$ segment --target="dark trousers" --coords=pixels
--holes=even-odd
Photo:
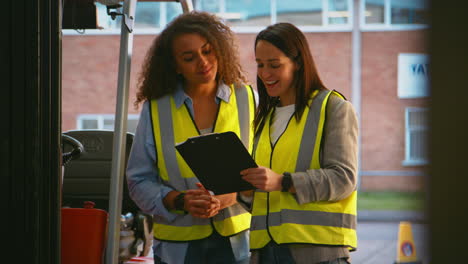
[[[223,237],[216,232],[213,232],[213,234],[207,238],[199,240],[189,242],[187,253],[185,259],[185,264],[223,264],[236,263],[234,255],[232,249],[229,237]]]
[[[213,232],[213,234],[206,238],[199,240],[192,241],[188,242],[188,246],[186,254],[184,264],[232,264],[236,263],[234,255],[232,249],[229,237],[223,237],[216,232]],[[154,255],[154,264],[165,264],[167,263],[162,262],[160,258]]]
[[[289,249],[287,245],[280,245],[273,242],[271,242],[261,249],[259,249],[259,264],[274,264],[278,263],[285,264],[294,264],[295,262]]]
[[[290,249],[287,245],[279,245],[273,242],[269,242],[264,248],[258,250],[259,258],[259,264],[294,264],[296,263],[292,256]],[[334,260],[321,262],[317,264],[349,264],[346,258],[339,258]]]

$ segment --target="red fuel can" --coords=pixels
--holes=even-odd
[[[100,264],[104,263],[105,243],[106,244],[108,216],[107,212],[103,210],[94,208],[94,202],[84,202],[84,208],[61,208],[61,264]]]

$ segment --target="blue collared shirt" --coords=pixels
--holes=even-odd
[[[163,203],[163,198],[173,189],[168,186],[163,184],[158,172],[156,151],[151,122],[149,102],[147,100],[143,106],[129,158],[126,173],[130,195],[143,212],[152,215],[157,215],[165,218],[169,221],[173,221],[177,215],[167,210]],[[188,243],[172,242],[161,241],[154,239],[153,250],[156,255],[161,257],[163,262],[170,263],[183,263],[187,250]],[[242,260],[247,258],[249,253],[248,234],[248,230],[237,235],[230,237],[234,255],[238,261]],[[194,112],[192,99],[184,92],[182,85],[179,84],[174,94],[174,101],[177,108],[181,107],[185,102],[192,116],[194,116]],[[223,83],[218,86],[217,94],[215,99],[217,104],[223,101],[228,102],[231,95],[231,89]]]

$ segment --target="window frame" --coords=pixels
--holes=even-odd
[[[429,107],[406,107],[405,110],[405,158],[402,162],[402,166],[423,166],[428,164],[430,162],[426,159],[421,158],[419,159],[413,159],[410,157],[411,147],[411,132],[416,131],[424,131],[429,132],[429,125],[427,124],[417,127],[410,127],[409,117],[411,112],[424,112],[427,116],[429,112]]]
[[[415,30],[426,29],[430,27],[426,24],[391,24],[391,0],[384,0],[384,23],[376,24],[367,24],[365,21],[365,14],[366,10],[365,8],[366,0],[360,0],[360,19],[359,17],[361,31],[400,31]]]

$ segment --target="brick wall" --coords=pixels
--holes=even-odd
[[[412,106],[427,106],[427,99],[399,99],[397,95],[398,69],[398,53],[427,53],[425,38],[427,31],[395,31],[393,32],[367,32],[362,34],[362,97],[361,134],[362,146],[361,161],[361,171],[367,171],[368,176],[363,176],[361,180],[363,189],[402,189],[406,190],[422,188],[423,176],[395,176],[375,177],[371,175],[373,171],[377,171],[381,174],[397,172],[402,173],[406,172],[423,171],[423,167],[406,167],[402,165],[405,155],[405,123],[404,115],[405,107]]]

